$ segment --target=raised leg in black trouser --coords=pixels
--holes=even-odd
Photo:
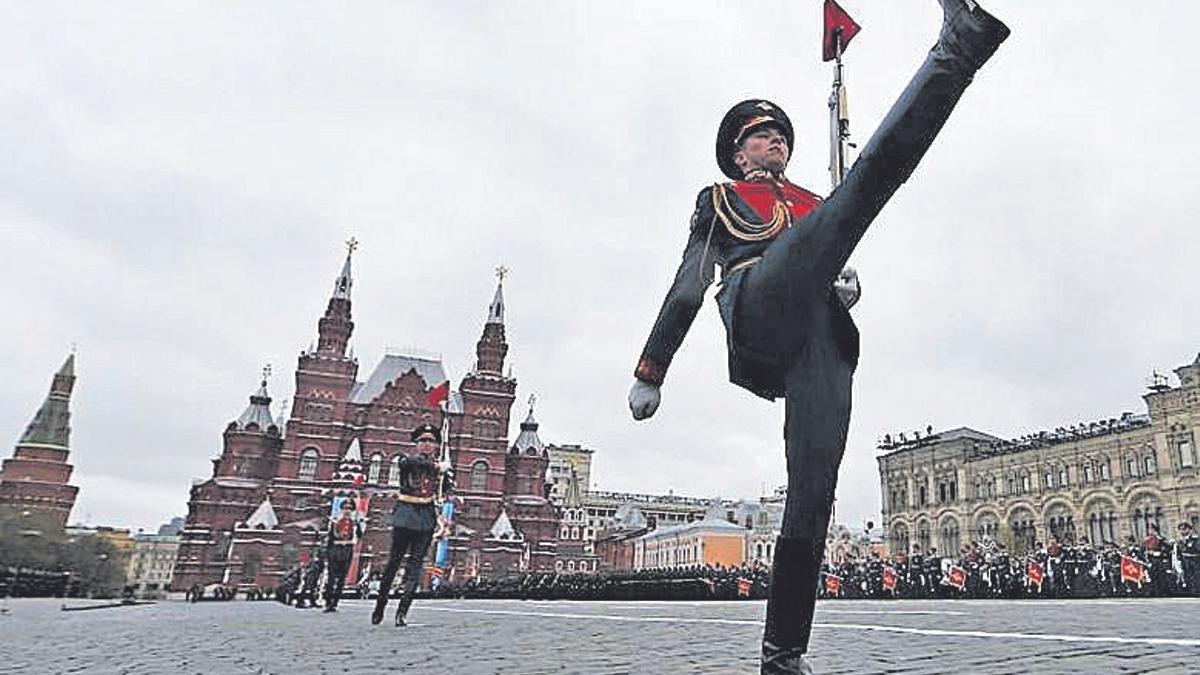
[[[779,236],[765,251],[761,262],[744,272],[735,319],[735,345],[744,339],[749,346],[773,350],[788,364],[785,435],[789,485],[781,534],[774,557],[772,587],[768,604],[764,648],[797,654],[807,651],[821,560],[849,420],[852,368],[837,347],[828,295],[831,284],[880,210],[915,168],[977,71],[1008,34],[1007,27],[984,13],[967,14],[960,0],[942,0],[946,17],[937,43],[863,150],[843,182],[818,209]]]
[[[349,568],[353,552],[353,545],[342,544],[329,546],[327,555],[328,565],[327,576],[324,594],[326,608],[336,607],[343,591],[345,578]]]
[[[393,528],[389,559],[382,576],[373,617],[377,623],[382,618],[396,573],[403,562],[404,570],[400,595],[398,599],[397,618],[398,623],[404,619],[413,600],[413,596],[421,578],[423,562],[432,539],[432,532],[402,528]]]

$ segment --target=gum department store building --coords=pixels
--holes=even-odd
[[[952,555],[965,543],[988,537],[1005,543],[1019,552],[1053,535],[1064,541],[1125,542],[1130,535],[1140,541],[1153,523],[1170,539],[1181,519],[1200,526],[1200,480],[1195,433],[1200,421],[1200,356],[1192,363],[1175,370],[1180,385],[1171,387],[1165,377],[1156,375],[1145,398],[1147,413],[1075,425],[1007,441],[967,428],[894,439],[889,436],[878,446],[885,454],[878,457],[883,501],[883,517],[891,552],[910,551],[914,545]]]

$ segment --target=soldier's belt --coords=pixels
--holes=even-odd
[[[402,493],[397,496],[398,500],[406,503],[421,504],[432,504],[434,500],[433,496],[427,497],[408,495]]]
[[[728,279],[733,273],[750,267],[762,260],[762,256],[753,256],[739,261],[725,270],[723,270],[722,279]]]

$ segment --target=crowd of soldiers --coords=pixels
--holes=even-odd
[[[0,567],[0,598],[9,597],[69,597],[78,594],[78,579],[73,584],[70,573],[23,567],[14,567]]]
[[[1141,543],[1129,536],[1124,545],[1109,541],[1096,545],[1084,539],[1059,541],[1055,536],[1044,542],[1034,542],[1025,553],[1013,553],[998,541],[969,542],[954,557],[938,555],[936,548],[923,552],[915,545],[911,554],[900,553],[888,561],[873,553],[836,563],[826,563],[820,593],[827,598],[1060,598],[1200,596],[1200,540],[1189,523],[1181,523],[1177,540],[1168,542],[1153,525]]]
[[[444,583],[426,593],[426,597],[447,598],[564,600],[712,600],[761,599],[766,597],[770,581],[770,569],[757,563],[739,566],[697,565],[660,570],[616,571],[598,574],[538,572],[497,579],[472,579],[462,583]]]

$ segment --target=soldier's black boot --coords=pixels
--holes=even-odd
[[[402,627],[407,625],[406,620],[408,611],[413,601],[413,594],[410,592],[405,592],[398,600],[398,604],[395,616],[395,627]]]
[[[770,593],[767,606],[766,622],[762,646],[761,675],[808,675],[813,672],[811,666],[805,659],[813,618],[824,541],[805,537],[780,537],[776,539]]]
[[[1010,33],[1009,27],[984,10],[975,0],[938,0],[943,9],[944,17],[939,43],[951,52],[968,60],[976,70],[988,60]]]
[[[372,625],[377,625],[382,622],[387,602],[387,596],[386,592],[382,590],[376,600],[375,606],[371,618]]]

